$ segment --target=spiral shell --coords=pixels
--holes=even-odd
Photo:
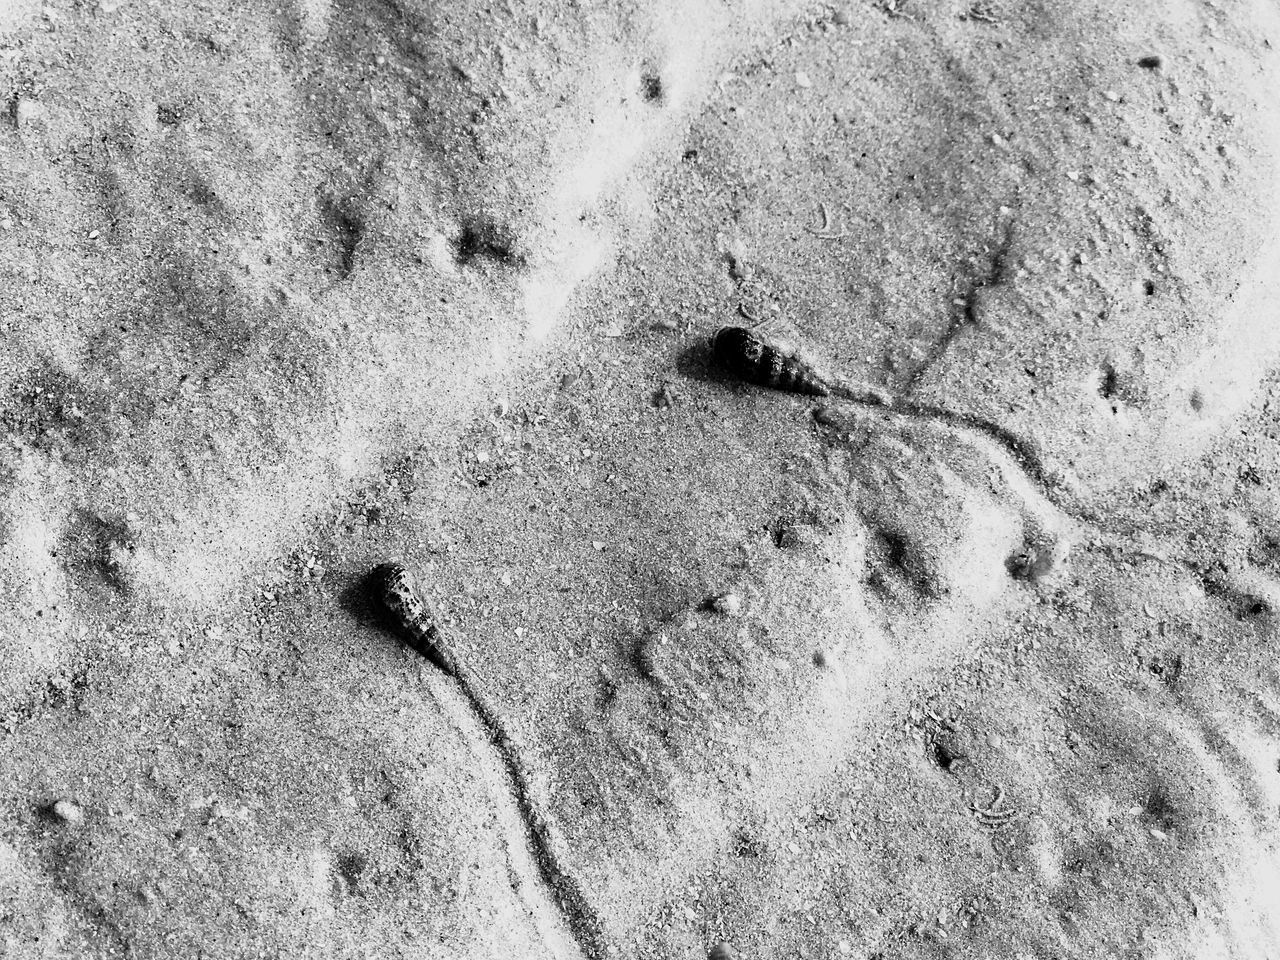
[[[395,561],[383,565],[375,571],[374,586],[377,598],[415,649],[448,675],[455,676],[457,672],[456,665],[443,645],[439,632],[418,592],[414,578],[404,566]]]
[[[712,338],[712,355],[715,362],[728,372],[746,382],[775,389],[815,396],[828,396],[832,391],[831,385],[807,362],[796,352],[775,341],[768,340],[752,330],[737,326],[727,326],[719,329]]]

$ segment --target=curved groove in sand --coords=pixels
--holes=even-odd
[[[511,869],[522,880],[518,892],[532,916],[543,940],[556,958],[596,958],[605,954],[605,939],[601,923],[576,880],[561,864],[555,849],[550,825],[532,791],[518,750],[500,719],[464,671],[459,668],[452,684],[444,673],[433,670],[428,683],[435,698],[476,757],[478,771],[490,794],[495,814],[503,831]]]
[[[888,406],[876,401],[846,398],[844,402],[872,415],[942,425],[965,435],[991,459],[996,459],[996,451],[1015,466],[1020,475],[1037,488],[1038,498],[1047,502],[1056,511],[1084,522],[1089,522],[1079,507],[1067,507],[1060,502],[1055,492],[1061,488],[1061,483],[1055,479],[1031,445],[1008,429],[977,416],[953,411],[941,406],[892,403]],[[832,422],[828,410],[820,407],[814,417],[823,426]]]

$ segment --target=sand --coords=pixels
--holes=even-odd
[[[0,428],[0,957],[702,957],[719,944],[740,958],[1265,957],[1280,952],[1280,670],[1280,455],[1280,10],[1268,2],[682,2],[165,2],[11,2],[0,8]],[[754,323],[867,401],[810,397],[739,382],[710,364],[714,330]],[[468,688],[406,646],[368,589],[368,571],[393,557],[412,569]]]

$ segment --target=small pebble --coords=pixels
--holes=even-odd
[[[804,538],[796,525],[788,523],[779,527],[775,535],[775,543],[781,549],[795,549],[803,544]]]
[[[827,407],[818,407],[813,410],[812,414],[814,421],[823,426],[835,427],[839,426],[839,420],[837,414]]]
[[[79,804],[71,800],[63,798],[55,802],[52,808],[54,816],[65,823],[72,824],[82,823],[84,819],[83,811]]]
[[[1147,55],[1138,59],[1137,63],[1141,68],[1152,70],[1159,69],[1163,63],[1162,57],[1158,55]]]
[[[717,612],[729,616],[736,616],[742,611],[742,599],[737,594],[729,592],[721,595],[715,598],[712,602],[712,608]]]
[[[851,18],[849,14],[846,10],[839,10],[834,13],[833,22],[838,26],[849,26],[851,23]]]
[[[19,98],[15,106],[13,114],[15,125],[22,127],[43,119],[45,115],[45,107],[38,101],[26,98]]]
[[[808,75],[803,71],[797,71],[795,75],[795,79],[798,86],[802,88],[809,88],[812,86],[812,82]]]

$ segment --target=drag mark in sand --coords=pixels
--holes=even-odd
[[[602,924],[576,880],[564,870],[555,851],[551,828],[529,787],[529,779],[518,750],[497,714],[453,655],[419,595],[411,574],[399,563],[388,563],[376,569],[373,580],[376,600],[390,613],[406,641],[444,675],[431,686],[440,704],[477,758],[480,774],[494,800],[495,813],[505,832],[510,866],[521,882],[519,893],[532,914],[542,939],[556,958],[604,957],[605,941]]]
[[[757,328],[726,326],[718,329],[711,338],[711,358],[714,364],[744,382],[785,392],[843,400],[875,414],[942,425],[964,435],[985,449],[988,456],[998,460],[998,452],[1007,455],[1025,477],[1031,480],[1054,509],[1083,522],[1091,522],[1081,508],[1068,509],[1057,495],[1061,485],[1046,467],[1031,445],[1008,429],[978,416],[948,409],[940,406],[914,403],[882,392],[873,387],[851,384],[839,378],[822,375],[798,352],[757,332]],[[830,407],[817,407],[812,415],[819,426],[840,427],[840,418]]]

